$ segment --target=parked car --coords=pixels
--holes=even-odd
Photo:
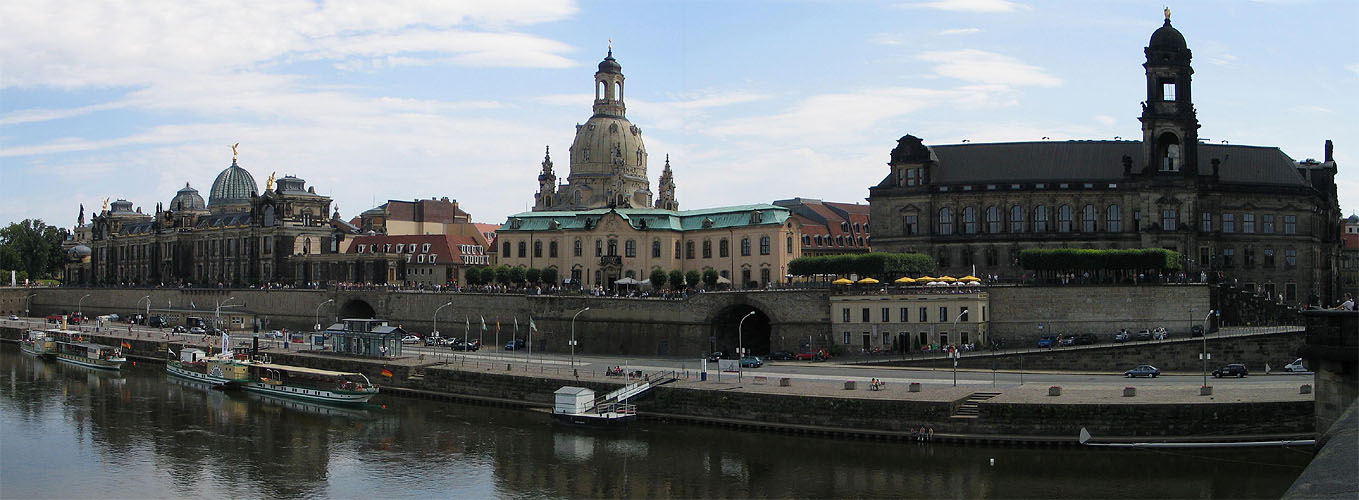
[[[1202,325],[1192,325],[1190,332],[1191,337],[1200,337],[1204,336],[1204,330]]]
[[[8,319],[12,321],[15,321],[19,319],[17,316],[18,315],[11,314]]]
[[[1287,372],[1304,372],[1308,370],[1304,366],[1302,357],[1295,360],[1295,361],[1284,366],[1284,370]]]
[[[1075,340],[1075,344],[1080,345],[1091,345],[1097,343],[1098,339],[1096,335],[1091,333],[1084,333],[1076,336]]]
[[[189,329],[189,333],[201,335],[202,334],[206,334],[207,332],[206,330],[200,327],[194,327]]]
[[[1163,327],[1158,327],[1152,331],[1152,338],[1155,340],[1164,340],[1169,338],[1169,334],[1167,330]]]
[[[263,335],[265,338],[280,339],[284,338],[284,334],[279,330],[272,330],[266,331]]]
[[[715,351],[707,355],[707,360],[710,362],[716,362],[721,359],[725,359],[725,353],[721,351]]]
[[[1056,338],[1052,336],[1044,336],[1039,339],[1037,344],[1039,348],[1050,348],[1055,346],[1057,342]]]
[[[513,339],[504,346],[505,350],[516,350],[523,349],[526,345],[524,339]]]
[[[815,361],[828,359],[828,354],[823,348],[823,350],[798,352],[795,356],[795,360],[800,360]]]
[[[1244,364],[1230,364],[1214,370],[1212,373],[1213,377],[1219,378],[1233,376],[1240,378],[1244,377],[1248,375],[1248,371]]]
[[[1114,335],[1114,342],[1120,343],[1129,341],[1132,338],[1129,332],[1125,330],[1121,330]]]
[[[460,339],[455,339],[450,345],[450,349],[457,351],[478,351],[480,347],[480,340],[474,339],[468,341],[464,341]]]
[[[438,335],[438,332],[434,332],[424,338],[424,344],[427,346],[439,346],[444,345],[443,338]]]
[[[1134,340],[1142,341],[1145,340],[1150,340],[1153,338],[1151,329],[1143,329],[1134,334]]]
[[[1064,335],[1059,338],[1058,342],[1060,346],[1071,346],[1075,345],[1075,335]]]
[[[1151,365],[1140,365],[1124,372],[1125,376],[1130,378],[1137,377],[1142,377],[1142,376],[1154,378],[1158,377],[1160,373],[1159,369]]]
[[[172,328],[172,333],[187,333],[188,331],[189,330],[182,325],[177,325]]]
[[[758,368],[763,366],[764,362],[760,357],[756,356],[743,356],[740,361],[740,366],[743,368]]]
[[[419,336],[413,335],[405,335],[401,340],[402,344],[411,345],[418,344],[421,340]]]
[[[796,358],[793,353],[789,351],[778,351],[770,355],[770,360],[792,360]]]

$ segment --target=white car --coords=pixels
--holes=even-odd
[[[20,319],[16,315],[10,314],[12,315],[9,315],[8,319],[12,321],[16,321]]]
[[[404,344],[417,344],[422,340],[418,336],[412,335],[407,335],[402,338],[401,342]]]
[[[281,339],[284,337],[283,333],[279,330],[270,330],[272,331],[267,331],[263,333],[264,338]]]
[[[1289,372],[1303,372],[1307,371],[1303,364],[1303,359],[1298,357],[1295,361],[1284,366],[1284,371]]]

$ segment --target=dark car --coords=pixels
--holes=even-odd
[[[1124,375],[1129,378],[1138,377],[1148,377],[1155,378],[1159,376],[1161,370],[1151,365],[1140,365],[1132,369],[1125,371]]]
[[[1072,346],[1076,344],[1076,340],[1074,335],[1065,335],[1060,337],[1058,342],[1060,346]]]
[[[1075,344],[1080,345],[1090,345],[1094,344],[1098,342],[1098,338],[1095,334],[1087,333],[1083,333],[1085,334],[1080,334],[1075,337]]]
[[[743,368],[758,368],[763,366],[764,362],[760,357],[756,356],[743,356],[740,361],[740,366]]]
[[[449,345],[451,349],[457,351],[478,351],[481,343],[479,339],[473,339],[466,341],[458,339]]]
[[[706,358],[710,362],[716,362],[721,359],[725,359],[725,353],[721,351],[717,351],[708,354]]]
[[[1134,334],[1134,340],[1142,341],[1145,340],[1151,340],[1153,335],[1151,329],[1143,329]]]
[[[172,332],[175,333],[186,333],[189,331],[182,325],[177,325],[173,327]]]
[[[526,345],[524,339],[513,339],[504,346],[505,350],[515,350],[524,349]]]
[[[789,351],[778,351],[773,353],[769,357],[769,359],[774,360],[792,360],[796,358],[793,353]]]
[[[1217,369],[1212,372],[1212,375],[1217,378],[1234,376],[1238,378],[1244,377],[1248,375],[1248,371],[1244,364],[1229,364]]]
[[[1192,325],[1190,332],[1191,337],[1200,337],[1204,336],[1204,329],[1202,325]]]

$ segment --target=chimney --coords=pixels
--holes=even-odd
[[[1324,153],[1324,162],[1334,162],[1333,152],[1334,148],[1332,140],[1325,140]]]

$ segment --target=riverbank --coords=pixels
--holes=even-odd
[[[1049,387],[1032,385],[991,389],[924,386],[914,393],[908,384],[892,384],[874,391],[866,384],[795,379],[786,382],[748,374],[739,384],[731,375],[703,380],[693,372],[673,374],[675,381],[655,388],[637,401],[641,418],[746,429],[874,440],[910,440],[920,427],[933,428],[935,441],[1038,445],[1074,445],[1080,428],[1088,428],[1100,441],[1229,441],[1306,438],[1314,435],[1312,394],[1262,391],[1247,384],[1217,387],[1211,396],[1199,396],[1197,388],[1143,388],[1126,397],[1121,383],[1062,388],[1060,396],[1049,396]],[[551,407],[555,391],[564,385],[583,386],[604,394],[626,384],[617,377],[584,374],[579,379],[540,364],[504,363],[456,357],[409,356],[392,359],[338,357],[327,353],[272,349],[265,351],[277,363],[365,373],[389,395],[533,409]],[[87,340],[114,345],[129,342],[125,354],[132,360],[164,362],[168,345],[186,343],[167,339],[86,334]],[[0,338],[11,342],[19,337],[19,328],[0,328]]]

